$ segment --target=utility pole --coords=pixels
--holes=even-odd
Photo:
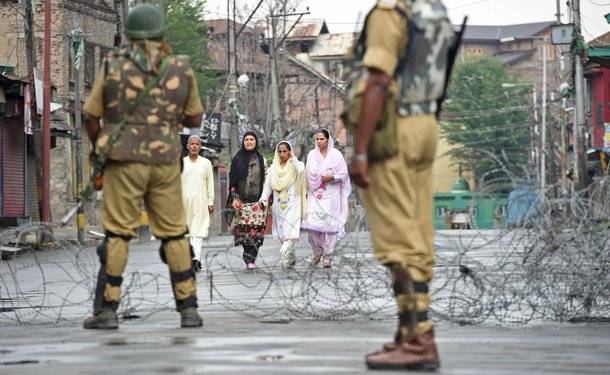
[[[537,94],[536,84],[533,83],[532,95],[534,115],[534,120],[533,135],[531,138],[531,147],[533,151],[532,160],[532,166],[537,172],[538,177],[540,182],[540,175],[539,177],[540,169],[538,167],[540,158],[538,142],[536,142],[536,138],[539,136],[539,132],[538,127],[539,129]]]
[[[231,10],[231,0],[227,0],[227,12],[228,16],[227,20],[228,38],[228,57],[229,75],[228,79],[229,83],[229,91],[228,108],[232,108],[236,118],[235,119],[234,126],[230,126],[229,142],[231,155],[235,155],[238,151],[240,146],[239,141],[239,127],[241,119],[241,115],[239,112],[238,103],[237,66],[237,62],[236,43],[237,39],[246,26],[263,2],[263,0],[260,0],[256,7],[249,16],[238,32],[236,32],[236,0],[233,0],[233,6]],[[231,13],[232,15],[232,22],[231,19]]]
[[[41,221],[48,223],[51,221],[50,208],[50,116],[51,86],[51,55],[50,51],[51,45],[51,19],[52,1],[45,1],[44,16],[45,23],[44,28],[44,60],[43,107],[43,120],[42,143],[42,166],[43,194],[42,214]]]
[[[233,0],[232,17],[228,17],[227,21],[228,29],[228,51],[229,79],[229,96],[228,103],[230,108],[236,105],[237,99],[236,63],[236,50],[235,13],[235,0]],[[239,151],[239,130],[238,128],[240,119],[236,114],[234,124],[230,126],[229,140],[231,156],[233,156]],[[227,0],[227,14],[231,15],[231,0]]]
[[[276,28],[277,24],[275,16],[272,11],[271,16],[271,32],[272,30],[270,49],[270,58],[271,80],[272,102],[272,109],[271,130],[278,135],[279,139],[282,139],[282,133],[280,117],[279,102],[279,94],[277,60],[276,52],[277,54],[276,42]]]
[[[336,130],[336,120],[335,120],[337,116],[335,112],[336,112],[336,93],[334,88],[338,79],[338,68],[337,63],[331,63],[331,70],[332,68],[331,74],[332,84],[330,90],[330,113],[331,113],[329,126],[332,133],[330,134],[334,134]]]
[[[34,44],[33,22],[32,15],[32,7],[31,0],[23,0],[22,5],[24,16],[24,28],[26,47],[26,56],[28,68],[28,76],[32,74],[33,70],[37,63],[36,58],[36,50]]]
[[[43,189],[42,166],[42,142],[40,122],[36,108],[30,111],[32,112],[33,142],[34,159],[36,180],[38,208],[39,218],[43,217],[42,209],[43,205]],[[28,79],[31,83],[31,87],[35,87],[34,70],[37,66],[36,48],[34,41],[34,33],[33,22],[32,5],[31,0],[23,0],[22,4],[24,16],[24,25],[26,49],[26,55],[28,70]],[[30,90],[30,94],[36,91]]]
[[[74,64],[75,100],[74,98],[75,108],[75,148],[76,170],[76,187],[78,192],[82,191],[83,187],[82,158],[81,115],[80,74],[80,66],[82,57],[83,45],[82,32],[75,17],[74,28],[70,34],[70,41]],[[81,199],[79,194],[77,193],[77,236],[79,243],[84,244],[85,240],[85,233],[84,228],[85,224],[84,211],[84,207],[80,203]]]
[[[581,190],[586,187],[587,173],[586,166],[585,143],[584,137],[585,133],[584,94],[584,85],[583,68],[580,54],[580,48],[576,48],[576,52],[573,56],[575,64],[574,82],[575,84],[575,118],[573,132],[574,130],[574,156],[576,180],[576,189]],[[573,22],[578,40],[572,43],[582,43],[581,31],[580,0],[572,0],[573,18]]]
[[[308,7],[306,12],[292,13],[286,13],[286,3],[285,3],[281,14],[274,15],[272,11],[270,16],[271,22],[271,34],[270,57],[271,79],[272,101],[272,128],[274,133],[281,139],[283,138],[283,133],[281,121],[280,106],[279,84],[277,60],[277,52],[293,29],[304,15],[310,14]],[[286,29],[286,24],[284,21],[284,34],[279,43],[276,43],[276,35],[277,23],[276,19],[281,17],[285,19],[289,16],[299,16],[295,23],[291,27],[287,32]]]
[[[557,24],[561,24],[561,8],[560,6],[561,0],[556,0],[556,10],[557,8],[556,18]]]
[[[561,187],[562,197],[567,196],[568,192],[567,176],[568,164],[566,146],[566,127],[567,123],[566,108],[566,99],[562,97],[561,102],[561,121],[560,119],[561,127],[561,170]]]
[[[547,152],[546,145],[546,130],[547,126],[546,123],[547,101],[547,49],[548,45],[546,35],[543,38],[543,69],[542,92],[542,108],[541,121],[542,125],[541,134],[541,151],[540,170],[541,178],[540,182],[541,194],[545,195],[546,183],[546,156]]]

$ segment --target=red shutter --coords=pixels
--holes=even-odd
[[[25,209],[25,196],[24,171],[25,167],[24,158],[25,135],[23,127],[23,119],[5,119],[0,119],[2,126],[2,143],[1,147],[2,157],[2,216],[7,216],[11,217],[20,216],[26,216]]]

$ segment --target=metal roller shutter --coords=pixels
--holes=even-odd
[[[2,216],[26,216],[25,207],[25,177],[24,172],[25,166],[24,159],[25,135],[22,120],[5,119],[0,120],[2,123],[2,143],[1,147],[2,157],[2,180],[3,184],[2,191]]]

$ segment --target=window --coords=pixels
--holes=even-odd
[[[447,207],[445,206],[440,206],[436,208],[436,216],[439,217],[444,217],[444,216],[447,211]]]
[[[547,55],[546,57],[547,61],[551,61],[555,59],[555,49],[553,45],[549,43],[547,43],[546,47],[546,51]],[[538,46],[537,51],[537,57],[539,61],[543,61],[544,59],[544,53],[543,55],[544,49],[544,44],[542,44]]]

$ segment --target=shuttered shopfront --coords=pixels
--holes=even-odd
[[[0,118],[0,131],[1,145],[0,154],[2,169],[2,216],[8,217],[27,216],[25,209],[25,165],[24,161],[25,155],[25,136],[22,119],[14,119]]]

